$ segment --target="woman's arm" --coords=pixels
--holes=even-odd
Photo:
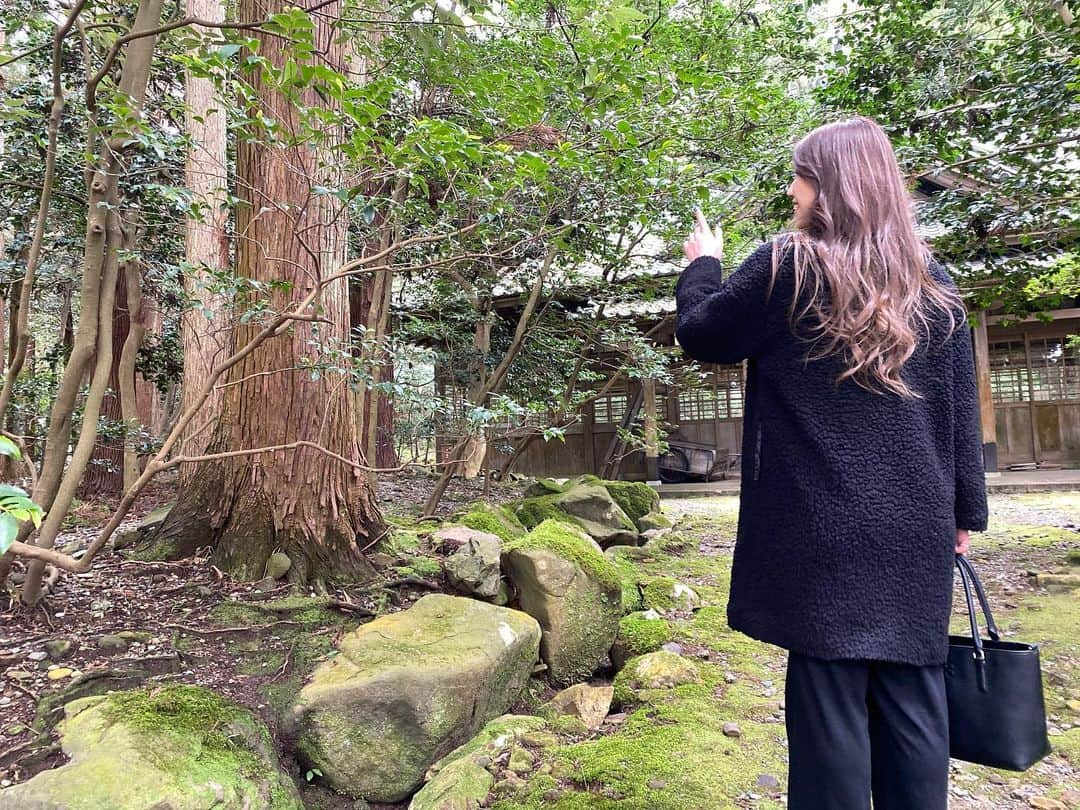
[[[720,260],[712,256],[701,256],[692,261],[680,276],[675,289],[677,314],[676,339],[687,355],[698,361],[714,363],[736,363],[749,356],[759,348],[766,334],[768,293],[772,277],[772,241],[761,246],[743,262],[737,270],[724,279]]]
[[[975,374],[970,327],[965,319],[951,338],[954,381],[954,421],[955,501],[956,528],[972,531],[985,531],[987,527],[988,511],[977,384]]]

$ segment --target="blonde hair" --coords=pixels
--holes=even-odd
[[[859,115],[816,127],[795,145],[793,159],[795,173],[815,186],[816,196],[801,228],[784,234],[774,243],[773,266],[775,275],[781,247],[794,249],[795,287],[790,313],[792,317],[803,287],[812,284],[811,294],[799,317],[813,309],[817,321],[813,329],[829,340],[824,351],[810,359],[819,359],[841,348],[847,368],[836,380],[837,385],[848,377],[866,389],[880,393],[893,392],[903,397],[922,397],[901,378],[901,369],[918,347],[917,324],[929,330],[928,311],[931,305],[948,312],[950,336],[966,309],[958,290],[939,283],[930,273],[931,250],[917,234],[912,204],[888,136],[874,120]]]

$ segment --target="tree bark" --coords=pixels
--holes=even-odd
[[[208,290],[205,283],[210,277],[208,270],[222,270],[230,266],[227,233],[226,121],[216,102],[212,80],[187,74],[185,78],[185,126],[193,145],[186,158],[185,173],[186,186],[203,206],[201,218],[189,217],[186,224],[186,257],[190,267],[184,278],[185,290],[200,307],[186,310],[182,316],[182,342],[184,353],[184,367],[180,410],[185,410],[198,395],[215,364],[227,357],[232,347],[227,321],[227,308],[217,295]],[[203,455],[221,410],[221,391],[215,390],[185,431],[180,449],[184,455]],[[220,0],[186,0],[187,15],[209,21],[224,21],[224,3]],[[195,472],[194,465],[184,465],[179,472],[180,485],[188,484]]]
[[[123,488],[123,437],[111,438],[99,436],[95,442],[90,460],[78,490],[80,498],[87,499],[119,494]],[[122,421],[120,359],[131,328],[127,299],[127,286],[122,273],[118,273],[115,288],[115,307],[112,317],[112,348],[107,388],[102,403],[100,416],[109,422],[118,423]],[[95,358],[95,364],[101,360],[99,356]]]
[[[112,321],[120,242],[119,179],[123,169],[122,142],[112,137],[102,147],[88,174],[88,211],[80,296],[80,312],[73,345],[52,407],[40,475],[32,497],[47,513],[34,545],[51,550],[92,453],[100,409],[108,379],[112,350]],[[133,110],[140,111],[148,82],[156,37],[147,35],[130,43],[117,87],[130,98]],[[98,361],[86,400],[79,437],[68,463],[72,417],[83,376],[96,352]],[[131,30],[148,31],[159,27],[163,0],[141,0]],[[35,604],[40,597],[45,563],[33,559],[20,597],[25,604]],[[58,115],[63,101],[59,80],[59,41],[54,50],[54,98],[52,116]],[[29,259],[21,303],[21,317],[25,320],[36,257]],[[11,384],[22,360],[16,353],[16,362],[9,368],[0,402],[6,406]],[[52,176],[47,168],[41,203],[42,211],[46,211]],[[69,17],[69,28],[84,2],[76,2]],[[18,538],[21,542],[29,533],[28,523],[22,526]],[[55,145],[50,143],[50,157],[54,161]],[[28,333],[20,329],[20,342]],[[34,245],[41,246],[36,232]]]
[[[261,578],[269,555],[282,550],[291,558],[290,581],[321,586],[330,580],[369,579],[374,573],[362,550],[377,545],[386,528],[365,475],[355,467],[335,461],[307,446],[285,451],[201,463],[146,552],[174,558],[187,556],[201,546],[213,546],[213,563],[241,578]],[[322,286],[316,321],[295,321],[229,369],[223,388],[222,410],[207,451],[213,453],[310,440],[356,464],[366,464],[356,435],[355,396],[341,376],[298,369],[298,360],[310,352],[312,343],[347,345],[349,324],[348,284],[344,278]],[[270,306],[277,312],[288,306],[292,295],[303,296],[344,261],[346,240],[341,204],[333,195],[314,195],[313,186],[335,187],[330,159],[311,143],[274,145],[242,139],[237,146],[237,195],[243,200],[237,211],[237,274],[262,281],[290,281],[291,293],[279,289],[271,294]],[[256,73],[251,80],[263,114],[272,117],[286,134],[302,129],[296,107]],[[341,64],[342,44],[335,42],[333,21],[340,12],[340,3],[331,3],[313,18],[317,50],[337,68]],[[281,66],[289,57],[287,40],[256,31],[260,55]],[[283,0],[240,0],[240,19],[259,19],[285,8]],[[235,345],[244,346],[259,329],[258,323],[236,324]],[[304,104],[314,106],[324,103],[314,91],[304,91]]]

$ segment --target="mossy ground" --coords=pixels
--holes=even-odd
[[[250,639],[238,639],[232,647],[240,660],[236,668],[240,674],[260,679],[259,689],[278,718],[282,716],[316,665],[335,652],[335,637],[356,628],[361,621],[352,616],[339,613],[327,607],[327,600],[319,597],[291,596],[262,602],[223,602],[211,612],[211,625],[218,627],[256,627],[269,625],[276,621],[287,621],[295,624],[274,626]]]
[[[737,498],[721,497],[664,502],[664,511],[678,519],[675,532],[653,543],[650,554],[617,555],[615,562],[624,582],[646,583],[657,577],[673,578],[695,589],[704,606],[668,617],[664,634],[698,664],[702,682],[641,693],[642,704],[630,706],[625,722],[592,735],[562,731],[559,743],[539,750],[538,765],[546,763],[551,773],[535,772],[524,789],[496,800],[495,810],[550,808],[557,810],[698,810],[781,807],[786,779],[786,750],[782,708],[786,651],[730,630],[725,613],[730,576],[731,550],[737,524]],[[1080,514],[1080,493],[1051,493],[1044,511],[1037,495],[991,497],[991,531],[973,534],[969,557],[987,589],[995,617],[1005,637],[1040,644],[1047,713],[1054,753],[1022,774],[953,761],[951,809],[1028,808],[1031,796],[1055,797],[1080,786],[1080,622],[1080,593],[1045,593],[1025,573],[1080,564],[1080,537],[1067,526]],[[622,619],[629,635],[653,635],[658,626],[634,616]],[[958,580],[952,632],[969,633]],[[757,779],[764,773],[777,778],[779,790],[760,786]],[[731,720],[739,725],[740,737],[724,736],[723,725]]]

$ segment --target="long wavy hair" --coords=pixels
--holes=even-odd
[[[789,315],[794,319],[794,310],[804,288],[811,292],[798,318],[812,310],[815,316],[811,330],[820,333],[811,341],[827,340],[824,350],[806,359],[819,359],[841,349],[847,369],[836,379],[837,386],[847,377],[876,394],[892,392],[906,398],[922,397],[902,379],[901,368],[918,348],[917,328],[925,328],[930,336],[929,309],[936,306],[948,314],[950,336],[967,310],[957,290],[941,285],[930,273],[931,249],[916,233],[913,207],[888,136],[873,119],[857,116],[819,126],[801,139],[794,148],[794,172],[815,186],[816,196],[810,210],[803,213],[801,226],[774,241],[773,268],[777,268],[780,251],[794,248],[795,290]]]

